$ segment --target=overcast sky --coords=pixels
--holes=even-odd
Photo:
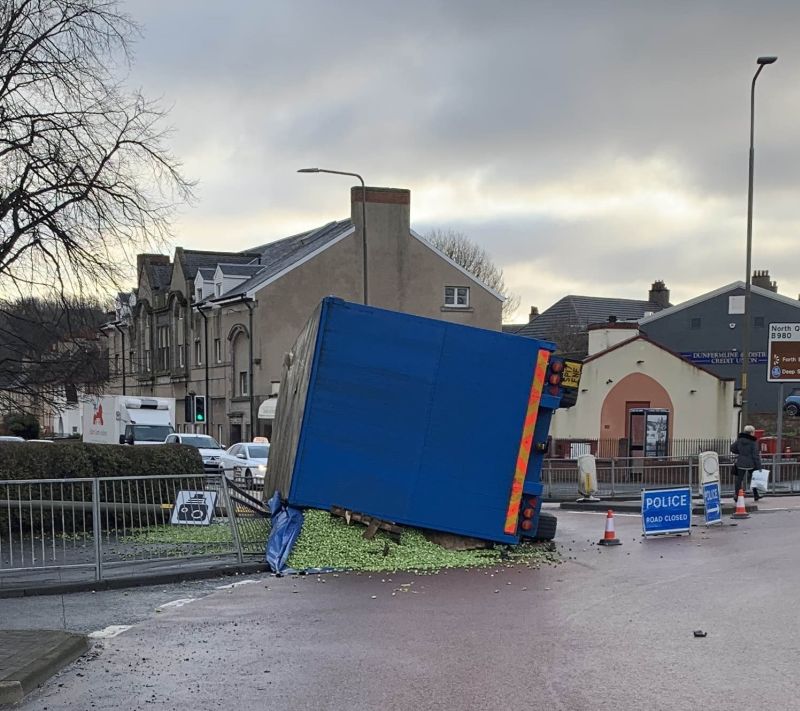
[[[757,83],[756,157],[753,268],[770,270],[782,293],[796,298],[800,292],[800,83],[800,2],[568,2],[436,0],[231,0],[127,0],[125,7],[144,28],[129,81],[171,106],[172,146],[190,177],[199,180],[197,205],[184,210],[175,224],[176,244],[199,249],[242,249],[349,215],[349,178],[295,173],[297,167],[318,166],[362,173],[369,185],[410,188],[412,227],[423,233],[434,227],[459,229],[488,250],[522,301],[518,314],[523,319],[532,304],[544,309],[567,293],[645,299],[652,280],[664,279],[675,303],[744,277],[750,84],[758,54],[777,54],[780,60],[763,71]]]

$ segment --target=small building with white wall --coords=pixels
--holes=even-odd
[[[735,383],[733,379],[723,378],[652,341],[642,334],[635,323],[609,323],[589,327],[589,353],[584,362],[577,404],[572,408],[555,412],[551,429],[553,439],[569,442],[595,442],[592,451],[603,456],[666,456],[671,454],[670,443],[677,440],[695,441],[732,439],[736,433],[738,410],[734,405]],[[557,457],[575,455],[574,447],[554,452]]]

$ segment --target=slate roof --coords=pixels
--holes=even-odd
[[[516,332],[519,335],[545,340],[550,340],[566,327],[574,332],[585,331],[590,324],[608,322],[610,317],[615,317],[617,321],[635,321],[642,318],[646,312],[656,312],[662,310],[662,306],[651,301],[569,295],[564,297]]]
[[[219,263],[218,267],[224,275],[231,276],[252,276],[265,268],[263,264],[241,264]]]
[[[203,268],[196,271],[201,274],[201,278],[205,281],[212,281],[215,273],[215,269],[209,269]]]
[[[250,290],[259,286],[284,270],[353,229],[352,221],[348,219],[329,223],[319,228],[295,235],[251,249],[250,252],[259,252],[263,269],[248,279],[213,301],[221,301],[246,294]]]
[[[148,263],[147,268],[149,282],[152,290],[155,291],[168,290],[171,280],[173,268],[171,264],[161,265],[163,264],[152,264]]]
[[[242,263],[257,262],[260,255],[258,249],[241,252],[223,252],[192,250],[184,250],[181,262],[185,277],[193,280],[199,269],[211,269],[212,275],[218,263]]]

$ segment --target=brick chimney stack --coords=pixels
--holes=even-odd
[[[671,305],[669,300],[670,296],[670,292],[668,288],[667,289],[663,280],[654,281],[648,294],[648,300],[652,303],[659,305],[663,308],[667,308]]]
[[[528,323],[532,323],[539,315],[539,311],[537,306],[532,306],[530,311]]]
[[[777,283],[770,280],[769,270],[754,270],[751,281],[752,285],[777,293],[778,290]]]

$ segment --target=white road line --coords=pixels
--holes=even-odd
[[[179,608],[196,600],[196,598],[182,598],[165,603],[157,608],[155,609],[158,611],[169,608]]]
[[[607,516],[607,511],[576,511],[567,509],[559,510],[558,515],[567,514],[590,515],[598,515]],[[614,517],[635,517],[639,518],[641,514],[635,513],[623,513],[614,512]]]
[[[100,630],[90,633],[88,636],[93,639],[109,639],[115,637],[131,628],[133,625],[112,625]]]
[[[260,582],[252,579],[246,579],[248,580],[238,581],[228,585],[218,586],[214,589],[220,590],[227,589],[232,589],[241,586],[245,585]]]

